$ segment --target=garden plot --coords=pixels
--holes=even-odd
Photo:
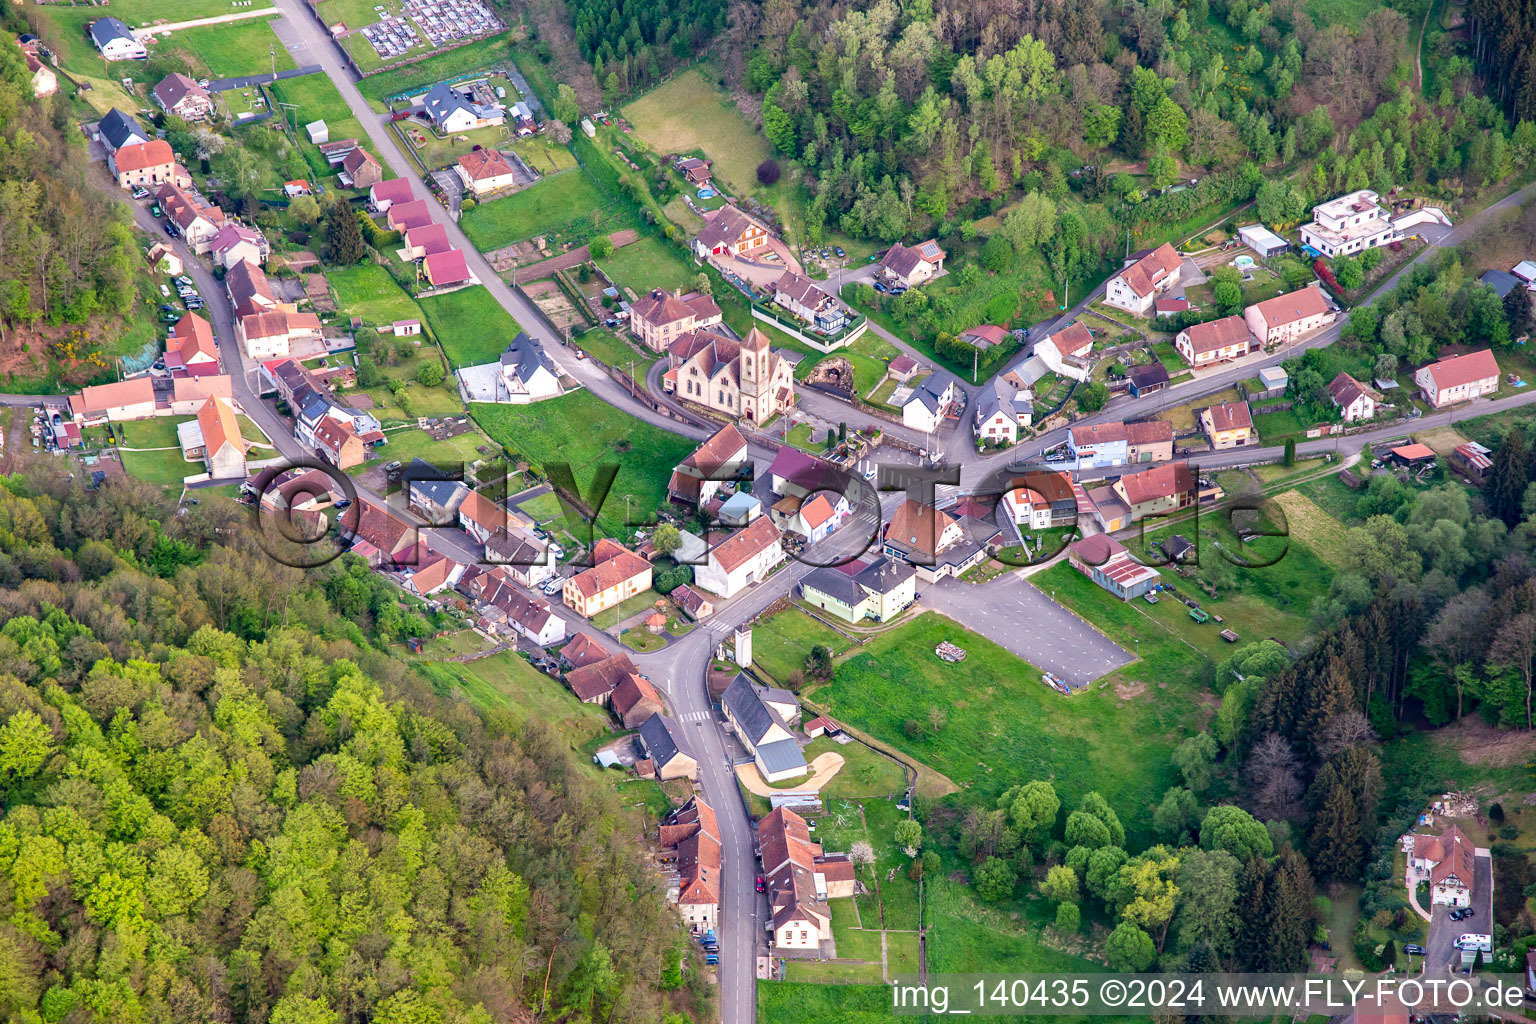
[[[525,292],[558,329],[574,328],[586,326],[586,320],[555,282],[549,279],[525,283],[522,287]]]

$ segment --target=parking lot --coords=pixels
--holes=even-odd
[[[1459,921],[1450,920],[1451,907],[1442,904],[1433,906],[1425,959],[1427,970],[1437,973],[1445,973],[1460,967],[1461,955],[1454,945],[1459,936],[1470,933],[1491,935],[1493,886],[1490,855],[1480,851],[1474,861],[1474,876],[1471,905],[1474,914],[1469,918]]]

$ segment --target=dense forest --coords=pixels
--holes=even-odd
[[[678,65],[688,61],[725,26],[725,4],[720,0],[567,0],[567,10],[572,20],[580,53],[592,66],[596,78],[611,103],[615,98],[656,82]]]
[[[533,1010],[563,1021],[684,1021],[704,1011],[679,972],[683,938],[612,791],[543,726],[502,720],[441,696],[386,648],[383,634],[404,628],[397,590],[350,559],[307,574],[276,564],[255,546],[235,507],[214,501],[176,515],[159,489],[126,480],[89,492],[60,472],[39,467],[0,483],[0,884],[0,1014],[15,1021],[481,1024],[527,1020]]]
[[[1053,214],[1079,217],[1083,236],[1103,249],[1124,238],[1124,224],[1165,222],[1252,196],[1256,175],[1222,176],[1251,163],[1267,176],[1305,160],[1313,169],[1295,184],[1298,210],[1331,193],[1368,184],[1383,191],[1406,181],[1451,179],[1473,185],[1508,174],[1514,159],[1510,131],[1495,100],[1485,97],[1466,60],[1454,65],[1432,103],[1416,97],[1402,42],[1414,32],[1405,16],[1387,6],[1377,7],[1358,25],[1316,25],[1300,0],[1257,4],[1242,0],[1052,6],[879,1],[860,9],[771,0],[733,8],[729,39],[748,56],[738,73],[743,87],[761,95],[763,128],[773,145],[803,165],[812,198],[807,227],[834,226],[851,235],[889,240],[953,227],[956,219],[993,212],[1008,196],[1037,194]],[[1188,176],[1201,178],[1200,186],[1155,199],[1151,194]],[[1536,142],[1528,125],[1521,140],[1527,153]],[[1018,236],[1049,238],[1020,224]],[[1384,99],[1392,109],[1372,117]]]
[[[1498,102],[1513,118],[1521,120],[1536,119],[1536,4],[1529,0],[1470,0],[1468,13],[1472,21],[1474,58],[1484,70]]]
[[[85,325],[97,313],[116,319],[128,315],[134,302],[137,249],[124,208],[101,195],[85,178],[92,170],[84,155],[84,141],[74,124],[68,101],[61,94],[42,100],[34,99],[23,53],[16,45],[0,46],[0,328],[7,332],[23,325]],[[91,345],[65,332],[59,345],[73,347],[83,357]]]

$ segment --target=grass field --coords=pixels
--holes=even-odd
[[[638,297],[657,287],[672,290],[691,291],[699,269],[684,259],[681,249],[652,236],[642,236],[631,244],[615,250],[612,256],[597,265],[621,288],[631,288]]]
[[[599,225],[606,226],[620,211],[616,202],[601,192],[584,170],[574,169],[544,179],[507,197],[479,205],[462,216],[460,223],[471,241],[481,250],[490,250],[539,235],[558,235],[585,240]]]
[[[232,77],[270,72],[275,57],[276,70],[288,70],[297,66],[292,56],[279,40],[267,18],[242,21],[187,29],[163,38],[151,51],[158,53],[180,51],[195,65],[204,66],[212,77]]]
[[[204,473],[205,468],[202,462],[186,462],[178,447],[167,450],[145,451],[120,451],[125,472],[131,477],[166,487],[173,487],[179,490],[185,477]]]
[[[754,172],[758,164],[772,154],[767,140],[747,123],[729,99],[697,70],[683,73],[623,108],[622,114],[634,127],[635,133],[661,155],[703,150],[712,163],[711,174],[736,193],[749,194],[757,185]]]
[[[765,1024],[826,1024],[834,1021],[838,1024],[887,1024],[892,1018],[890,987],[877,983],[850,985],[785,982],[763,982],[757,986],[757,1016]],[[794,967],[800,971],[801,965],[797,962]]]
[[[463,404],[451,379],[438,387],[428,388],[416,382],[412,374],[405,382],[406,394],[404,405],[387,387],[382,385],[357,392],[368,396],[373,403],[372,413],[386,426],[394,422],[412,421],[421,416],[432,417],[457,416],[464,412]],[[385,378],[400,377],[395,368],[385,368]],[[438,358],[434,350],[431,357]]]
[[[813,700],[828,705],[831,715],[883,740],[977,793],[972,799],[989,800],[1011,785],[1035,779],[1051,779],[1065,802],[1074,803],[1090,790],[1098,789],[1130,823],[1147,817],[1151,806],[1174,780],[1168,754],[1189,729],[1194,688],[1178,687],[1140,701],[1118,704],[1113,694],[1100,689],[1067,699],[1042,685],[1039,671],[1002,648],[931,612],[902,627],[883,634],[839,664],[831,684],[812,691]],[[966,661],[953,665],[938,660],[932,649],[941,640],[951,640],[969,651]],[[930,716],[937,709],[946,719],[935,731]]]
[[[394,320],[423,318],[423,314],[420,306],[395,280],[384,267],[370,263],[330,269],[326,276],[335,295],[340,314],[360,317],[366,324],[374,326],[391,324]]]
[[[754,667],[782,683],[787,683],[792,672],[801,670],[806,656],[814,645],[825,645],[836,655],[848,650],[852,642],[803,611],[792,607],[754,625],[753,646]]]
[[[114,0],[110,12],[91,6],[70,7],[50,5],[33,7],[40,20],[40,32],[70,71],[78,67],[86,74],[102,74],[104,63],[86,35],[86,24],[108,15],[118,17],[131,27],[145,27],[156,21],[183,21],[229,13],[228,0]],[[50,22],[56,31],[50,33],[45,30]]]
[[[299,146],[312,170],[322,179],[334,176],[334,170],[302,131],[302,126],[317,120],[325,120],[332,139],[357,138],[366,149],[373,151],[362,125],[354,116],[332,81],[323,73],[278,81],[269,88],[278,102],[294,104],[296,108],[289,121],[299,124]]]
[[[602,708],[581,702],[564,686],[535,669],[519,655],[508,652],[468,662],[433,662],[435,672],[452,679],[466,698],[481,707],[502,712],[519,721],[535,718],[554,727],[569,739],[573,748],[592,737],[608,733],[608,716]]]
[[[358,90],[382,111],[385,107],[383,101],[386,96],[427,88],[438,81],[471,72],[510,60],[512,49],[508,34],[497,34],[407,66],[390,73],[366,77],[358,83]],[[359,39],[355,42],[368,46],[365,40]]]
[[[388,443],[379,448],[379,461],[399,461],[406,464],[419,457],[439,467],[448,468],[461,462],[466,465],[480,459],[491,457],[494,452],[479,452],[481,446],[490,447],[482,436],[473,431],[439,442],[419,428],[412,427],[387,432]],[[359,475],[378,463],[374,460],[347,470],[350,475]]]
[[[576,159],[568,147],[557,143],[551,138],[543,136],[521,139],[512,143],[509,148],[516,152],[532,169],[541,174],[548,175],[557,173],[577,166]]]
[[[906,775],[898,764],[857,742],[841,744],[827,737],[822,737],[808,743],[803,751],[806,761],[812,761],[823,753],[835,753],[844,758],[844,765],[829,783],[820,790],[825,800],[843,799],[854,800],[895,797],[902,795],[905,791]]]
[[[1337,474],[1331,474],[1320,479],[1301,484],[1296,490],[1307,497],[1325,511],[1346,526],[1353,526],[1363,521],[1363,517],[1358,513],[1360,492],[1352,491],[1342,482]]]
[[[453,366],[457,367],[494,361],[521,330],[517,322],[484,287],[471,287],[442,295],[422,297],[419,305]]]
[[[597,531],[608,536],[625,536],[626,496],[635,521],[647,518],[666,501],[666,485],[672,469],[696,447],[687,439],[652,426],[608,405],[585,389],[554,399],[527,406],[475,404],[470,410],[485,431],[513,453],[513,462],[523,458],[547,472],[551,462],[568,462],[581,493],[588,494],[598,464],[617,464],[619,473],[598,515]]]
[[[1299,490],[1292,489],[1276,494],[1273,500],[1283,508],[1291,535],[1303,543],[1323,561],[1336,566],[1342,553],[1346,532],[1345,526]]]

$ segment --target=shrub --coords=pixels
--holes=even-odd
[[[1014,251],[1013,246],[1006,237],[999,235],[993,235],[982,247],[980,255],[982,264],[990,271],[997,273],[1005,271],[1011,267],[1014,259]]]
[[[1495,822],[1503,822],[1505,818],[1505,813],[1500,802],[1495,802],[1489,806],[1488,817]]]
[[[771,186],[778,182],[781,175],[781,168],[777,160],[769,158],[761,162],[756,169],[756,175],[759,182],[765,186]]]
[[[688,565],[674,565],[666,568],[659,569],[653,573],[653,588],[659,593],[665,595],[669,594],[678,587],[692,582],[693,568]]]
[[[614,253],[614,244],[607,235],[600,235],[589,242],[589,253],[593,259],[606,259]]]

